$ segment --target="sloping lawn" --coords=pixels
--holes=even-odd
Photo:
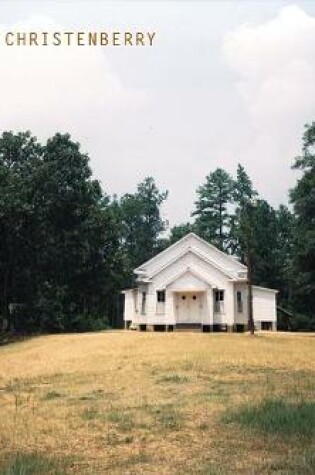
[[[148,333],[114,331],[91,334],[45,336],[0,347],[0,474],[11,475],[112,474],[214,474],[271,474],[306,475],[315,473],[315,335],[261,333],[253,337],[244,334]]]

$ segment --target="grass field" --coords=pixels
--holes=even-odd
[[[71,335],[46,336],[0,347],[0,475],[99,474],[277,474],[302,475],[315,474],[315,335],[262,333],[253,337],[244,334],[148,333],[115,331],[103,333]]]

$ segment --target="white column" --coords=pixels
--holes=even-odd
[[[165,320],[166,324],[175,324],[174,301],[174,294],[172,291],[166,290],[166,294],[165,313]]]
[[[235,321],[235,312],[234,293],[235,291],[233,282],[229,282],[226,287],[225,296],[225,301],[224,305],[225,309],[225,317],[224,315],[225,320],[224,323],[231,327],[234,325]]]
[[[211,325],[212,327],[213,323],[213,312],[214,308],[213,303],[213,289],[211,288],[206,291],[206,308],[207,316],[205,320],[204,318],[204,324]]]

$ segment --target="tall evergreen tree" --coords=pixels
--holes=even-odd
[[[132,269],[154,256],[161,248],[161,234],[165,231],[167,224],[163,219],[161,213],[161,205],[166,199],[168,193],[159,191],[153,178],[148,176],[144,181],[138,184],[137,190],[135,194],[127,194],[122,197],[120,201],[121,235],[122,245],[127,263],[128,275],[132,276]]]
[[[244,239],[241,221],[242,219],[242,213],[246,213],[246,207],[252,200],[258,196],[257,192],[254,190],[252,182],[245,169],[241,164],[238,164],[236,178],[233,185],[233,200],[235,207],[234,212],[231,216],[231,221],[229,241],[229,245],[231,253],[239,256],[242,262],[245,262],[245,250],[246,244]]]
[[[253,282],[256,284],[267,287],[278,288],[281,274],[280,262],[277,258],[277,220],[276,211],[264,200],[259,199],[252,208],[252,217],[251,221],[253,240],[252,238],[253,254]]]
[[[234,182],[233,194],[234,202],[240,207],[253,198],[257,196],[257,192],[254,188],[251,180],[244,167],[239,163],[237,167],[236,179]]]
[[[212,243],[222,250],[228,249],[228,244],[230,228],[230,218],[229,205],[232,199],[233,181],[230,175],[221,168],[217,168],[214,172],[210,173],[206,178],[206,183],[197,189],[198,200],[195,202],[196,208],[192,215],[196,217],[195,223],[196,229],[200,236]]]
[[[294,233],[294,258],[293,262],[296,279],[295,293],[295,303],[298,309],[309,315],[314,317],[315,301],[315,122],[307,125],[303,137],[302,155],[296,158],[293,168],[301,171],[302,175],[295,187],[291,190],[290,197],[294,207],[294,211],[296,219]]]
[[[278,300],[280,304],[291,308],[293,303],[292,297],[293,287],[293,248],[293,233],[295,222],[294,216],[287,206],[280,205],[276,212],[276,256],[278,263],[279,274],[277,283],[274,284],[279,291]]]

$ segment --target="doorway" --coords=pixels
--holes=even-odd
[[[176,317],[177,323],[201,323],[202,318],[203,300],[203,292],[178,292],[175,297],[176,299],[176,307],[177,313]]]

